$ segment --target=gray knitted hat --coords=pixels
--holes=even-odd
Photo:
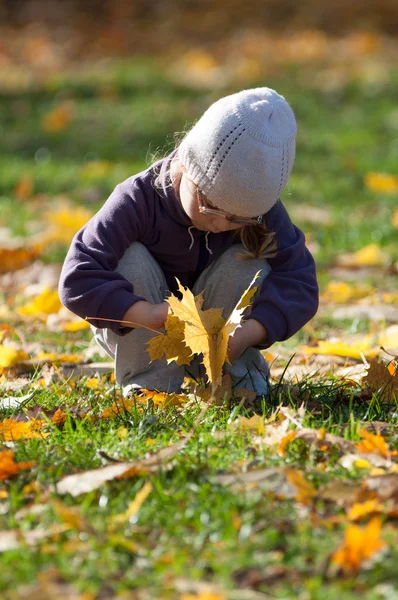
[[[295,157],[295,139],[297,127],[293,111],[284,98],[272,89],[265,87],[244,90],[222,98],[212,104],[187,134],[180,144],[178,152],[181,161],[190,176],[213,205],[232,214],[244,217],[253,217],[268,212],[277,201],[288,180]]]

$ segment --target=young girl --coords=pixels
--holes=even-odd
[[[292,169],[295,153],[296,122],[292,109],[283,97],[268,87],[243,90],[222,98],[212,104],[170,155],[118,185],[98,213],[75,235],[64,263],[59,285],[61,303],[81,317],[94,317],[92,327],[96,341],[115,361],[115,376],[125,395],[133,388],[144,388],[177,393],[186,373],[185,367],[162,360],[150,361],[145,344],[155,333],[138,326],[161,330],[164,326],[168,311],[167,296],[177,290],[176,278],[196,295],[203,291],[205,300],[203,308],[220,307],[227,318],[256,272],[260,271],[259,287],[250,309],[229,339],[228,354],[230,362],[225,364],[224,370],[230,372],[235,386],[253,389],[260,395],[267,394],[268,365],[259,351],[295,334],[318,310],[318,290],[314,260],[306,247],[303,232],[292,223],[280,197]],[[95,319],[95,317],[133,322],[134,326]]]

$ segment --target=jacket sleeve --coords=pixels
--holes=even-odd
[[[130,178],[117,186],[102,207],[77,233],[74,237],[64,262],[59,281],[59,294],[62,304],[82,318],[89,317],[97,317],[121,320],[129,307],[143,298],[135,295],[132,284],[114,270],[125,251],[132,243],[141,239],[148,224],[148,203],[143,182],[138,178]],[[108,327],[119,335],[124,335],[132,330],[115,323],[90,319],[90,323],[99,328]]]
[[[268,227],[276,233],[276,239],[278,247],[276,256],[267,260],[271,269],[268,276],[263,281],[260,292],[256,296],[252,305],[252,311],[248,318],[253,318],[259,321],[267,331],[267,336],[264,343],[255,347],[262,348],[267,348],[277,341],[285,340],[293,335],[316,314],[319,303],[319,293],[314,259],[305,245],[305,237],[303,232],[291,222],[290,218],[280,199],[275,206],[266,214],[266,222]]]

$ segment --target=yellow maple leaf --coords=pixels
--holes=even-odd
[[[155,405],[164,407],[179,406],[187,402],[189,400],[185,394],[170,393],[164,392],[157,392],[150,390],[144,389],[140,389],[140,395],[136,396],[136,401],[146,405],[150,399]]]
[[[364,180],[366,187],[372,191],[377,192],[389,194],[394,194],[398,192],[398,177],[389,174],[373,172],[368,172],[365,177]]]
[[[356,521],[373,514],[378,513],[382,513],[384,509],[383,504],[377,499],[371,499],[361,503],[354,503],[348,512],[347,517],[350,521]]]
[[[22,315],[28,316],[32,316],[40,318],[44,318],[53,313],[57,313],[60,309],[62,305],[59,299],[58,292],[47,287],[46,286],[41,293],[32,300],[23,306],[17,308],[17,312]]]
[[[377,551],[385,546],[385,542],[380,539],[381,525],[381,518],[376,516],[363,528],[350,524],[346,529],[344,542],[338,550],[332,555],[331,560],[342,568],[345,572],[350,573],[357,571],[360,567],[363,561],[371,557]]]
[[[260,435],[263,435],[265,431],[264,417],[259,415],[254,415],[249,419],[246,417],[241,416],[235,426],[239,430],[245,430],[254,431]]]
[[[7,479],[14,476],[21,470],[30,468],[34,465],[33,461],[14,463],[14,452],[10,450],[6,450],[1,452],[0,453],[0,480]]]
[[[345,303],[351,300],[355,300],[369,296],[372,290],[371,286],[363,286],[351,285],[342,281],[330,281],[327,285],[321,297],[325,301],[335,303]]]
[[[317,346],[304,346],[300,349],[307,355],[317,354],[324,355],[331,355],[361,359],[363,355],[368,358],[375,358],[380,352],[380,348],[373,348],[371,344],[372,336],[365,336],[362,340],[351,343],[353,344],[348,344],[340,340],[330,341],[319,341]]]
[[[56,242],[60,242],[69,244],[75,234],[92,216],[92,212],[81,206],[73,206],[68,202],[64,202],[55,209],[47,211],[43,217],[43,221],[47,224],[47,229],[41,234],[40,243],[42,250],[49,244]]]
[[[35,357],[40,361],[45,361],[53,363],[81,363],[83,359],[82,355],[76,354],[58,354],[54,352],[48,353],[42,351]]]
[[[29,358],[27,354],[24,351],[0,344],[0,368],[8,368],[17,364]]]
[[[173,315],[183,324],[184,342],[193,354],[203,354],[203,363],[205,367],[207,376],[212,385],[213,392],[221,384],[223,364],[228,360],[227,353],[229,336],[240,322],[243,312],[248,305],[255,290],[251,290],[252,285],[259,273],[257,273],[250,284],[249,288],[244,293],[227,321],[222,316],[223,308],[211,308],[203,310],[204,297],[203,292],[195,297],[190,290],[183,287],[177,279],[178,289],[182,296],[182,301],[172,294],[167,300]],[[155,356],[159,355],[159,348],[155,345]],[[149,347],[149,355],[153,358]]]
[[[361,267],[382,266],[388,261],[388,257],[381,250],[378,244],[374,243],[362,248],[356,252],[352,253],[343,254],[337,257],[336,262],[340,266],[351,268]]]
[[[384,457],[387,458],[390,454],[388,446],[384,438],[380,435],[371,433],[366,430],[362,429],[359,433],[363,439],[358,443],[356,445],[357,451],[364,454],[369,453],[375,453],[379,454]]]
[[[13,441],[21,439],[34,438],[40,438],[48,436],[48,433],[41,431],[42,427],[47,421],[34,419],[27,422],[20,422],[13,419],[4,419],[0,424],[0,439],[7,441]]]
[[[72,321],[68,323],[67,323],[62,327],[63,331],[68,332],[74,332],[90,328],[90,324],[88,321],[82,320],[78,320],[80,321]]]
[[[184,330],[185,326],[183,321],[169,313],[165,325],[166,333],[155,336],[147,343],[148,350],[151,361],[161,359],[165,354],[168,364],[175,360],[179,366],[184,364],[189,365],[193,357],[192,352],[186,345],[184,341]]]

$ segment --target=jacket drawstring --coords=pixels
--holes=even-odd
[[[206,248],[208,251],[211,256],[213,253],[209,246],[208,241],[208,236],[210,232],[208,231],[205,236],[205,242]]]
[[[205,242],[206,248],[210,255],[214,254],[213,253],[209,246],[208,237],[210,231],[207,231],[205,237]],[[191,229],[195,228],[194,226],[190,226],[188,229],[188,233],[189,233],[191,239],[191,243],[189,247],[189,250],[191,250],[194,244],[194,239]]]
[[[190,251],[193,246],[194,242],[194,238],[192,233],[191,230],[192,228],[193,230],[194,226],[190,226],[188,229],[188,232],[191,238],[191,243],[189,247],[189,249]]]

